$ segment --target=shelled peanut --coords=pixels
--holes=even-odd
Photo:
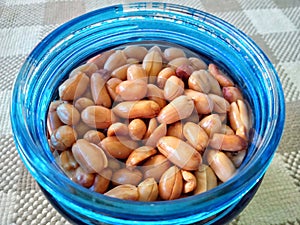
[[[50,147],[61,167],[72,180],[85,187],[108,196],[129,200],[144,201],[156,201],[177,199],[202,193],[213,188],[234,176],[247,153],[249,139],[248,135],[251,128],[251,119],[248,108],[241,91],[228,76],[213,63],[207,64],[199,57],[190,57],[180,48],[168,47],[163,50],[158,46],[148,48],[136,45],[132,45],[120,50],[112,50],[97,55],[72,71],[69,76],[58,88],[59,98],[50,103],[47,120],[47,128]]]

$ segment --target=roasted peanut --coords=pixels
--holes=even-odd
[[[116,94],[118,94],[123,100],[128,101],[132,101],[139,100],[145,97],[147,93],[147,83],[140,79],[135,79],[137,80],[129,80],[121,82],[116,88]]]
[[[122,168],[114,172],[111,179],[113,184],[115,185],[128,184],[135,185],[135,186],[139,184],[142,179],[143,175],[138,169],[134,169]]]
[[[207,65],[202,59],[194,57],[190,57],[189,60],[191,65],[194,69],[195,70],[206,70],[208,66]]]
[[[195,170],[195,175],[197,182],[196,189],[195,187],[194,194],[199,194],[207,191],[217,186],[217,178],[215,174],[211,168],[208,165],[202,164],[196,172]]]
[[[94,144],[99,145],[101,141],[102,140],[106,137],[105,136],[102,132],[95,130],[90,130],[88,131],[84,134],[83,139],[87,140],[89,142]]]
[[[117,78],[112,78],[107,81],[106,86],[111,98],[115,101],[121,100],[121,99],[116,92],[116,87],[123,81]]]
[[[190,192],[194,191],[197,186],[196,177],[189,171],[181,170],[182,177],[184,182],[183,185],[183,193],[190,193]]]
[[[83,137],[87,131],[88,132],[90,129],[91,131],[91,127],[89,126],[81,120],[74,126],[73,125],[73,129],[76,131],[78,140],[79,138],[83,138]]]
[[[183,79],[187,80],[194,71],[194,68],[193,67],[189,65],[184,64],[179,66],[176,69],[176,76],[182,79]]]
[[[196,124],[191,122],[187,122],[183,127],[183,134],[184,136],[195,149],[201,153],[205,150],[208,144],[209,137],[208,136],[206,132],[200,126]]]
[[[74,175],[72,176],[72,180],[77,183],[83,186],[84,187],[88,188],[93,185],[95,177],[95,174],[91,173],[88,173],[80,167],[78,167],[75,171]]]
[[[228,157],[232,161],[236,168],[240,167],[240,166],[242,163],[246,155],[246,150],[242,150],[240,151],[232,152],[226,151],[225,153]]]
[[[47,129],[50,136],[51,136],[54,131],[61,126],[65,124],[60,120],[58,115],[56,111],[49,111],[47,117]]]
[[[217,65],[211,63],[210,65],[209,63],[208,69],[211,75],[215,77],[215,78],[219,83],[222,87],[234,86],[234,85],[233,81],[220,70]]]
[[[191,75],[188,80],[188,84],[189,88],[190,88],[196,91],[202,92],[207,94],[211,90],[211,86],[209,78],[210,75],[209,74],[206,70],[201,70],[197,71],[194,71]]]
[[[75,159],[71,151],[63,151],[60,155],[60,164],[64,170],[68,171],[71,170],[76,169],[79,165]]]
[[[163,89],[168,78],[172,76],[175,76],[176,74],[175,70],[169,67],[165,67],[167,68],[162,69],[159,73],[157,77],[157,83],[158,87]]]
[[[222,88],[222,92],[224,97],[229,103],[236,102],[238,100],[243,100],[243,97],[241,92],[237,87],[227,86],[229,87],[224,87]]]
[[[212,76],[208,76],[208,77],[210,84],[210,93],[213,94],[220,96],[223,96],[222,91],[222,90],[218,81]]]
[[[138,60],[140,62],[142,62],[144,58],[148,52],[146,48],[141,46],[131,45],[132,46],[128,46],[123,50],[125,54],[128,58],[134,58]]]
[[[131,140],[128,138],[120,136],[119,137],[113,136],[109,137],[107,137],[102,140],[101,143],[102,148],[112,157],[119,159],[125,159],[129,156],[132,151],[138,147],[138,145],[135,141]]]
[[[81,72],[80,72],[75,75],[69,78],[60,85],[58,89],[60,98],[61,100],[70,101],[75,99],[81,96],[86,90],[89,84],[89,77],[85,74]]]
[[[155,147],[156,146],[158,141],[161,137],[165,136],[167,132],[167,128],[166,124],[163,123],[161,124],[154,130],[153,131],[149,137],[146,142],[146,145],[149,146]]]
[[[74,106],[79,112],[80,112],[86,108],[86,107],[90,106],[95,105],[92,99],[90,99],[86,97],[82,97],[80,98],[79,98],[75,101]]]
[[[232,128],[225,124],[224,123],[221,127],[221,128],[218,132],[223,134],[230,135],[235,134]]]
[[[237,102],[239,109],[241,121],[242,121],[244,126],[245,126],[246,130],[249,131],[250,127],[250,125],[251,121],[250,121],[248,109],[244,101],[240,100],[237,100]]]
[[[174,123],[169,126],[167,132],[167,136],[173,136],[178,138],[184,140],[185,138],[183,134],[183,123],[180,121]]]
[[[207,153],[207,159],[208,163],[215,173],[219,179],[223,182],[227,181],[228,180],[235,174],[236,170],[235,166],[234,165],[230,159],[226,156],[226,154],[218,150],[208,150]]]
[[[162,109],[159,113],[157,118],[160,123],[172,124],[173,123],[186,118],[190,116],[192,113],[194,109],[194,105],[193,101],[190,97],[186,96],[179,96],[172,101]]]
[[[161,71],[162,67],[162,58],[159,52],[157,51],[151,51],[147,53],[143,60],[143,62],[142,64],[143,68],[146,72],[149,78],[150,80],[152,76],[153,77],[154,77],[156,82],[156,78],[159,72]],[[152,83],[151,81],[150,83]]]
[[[137,165],[148,158],[157,153],[157,151],[154,147],[148,146],[142,146],[132,151],[128,157],[126,161],[126,166],[129,167],[133,167]]]
[[[138,190],[139,196],[138,201],[154,201],[157,199],[158,195],[158,186],[154,178],[147,178],[138,185]]]
[[[81,167],[82,169],[88,173],[96,173],[100,174],[103,169],[107,167],[108,163],[107,158],[103,150],[98,146],[89,142],[84,139],[79,139],[73,144],[72,148],[72,152],[74,157]]]
[[[58,106],[56,111],[59,118],[64,124],[69,125],[75,125],[79,122],[80,118],[80,114],[76,108],[71,104],[67,103],[63,103]]]
[[[146,125],[144,121],[140,119],[135,119],[131,121],[128,126],[128,129],[130,137],[134,140],[141,140],[145,134],[147,130],[147,129]]]
[[[84,109],[81,113],[81,118],[83,121],[85,123],[91,127],[100,129],[107,128],[115,121],[114,116],[110,109],[107,108],[102,106],[88,106],[88,107]]]
[[[139,118],[153,118],[157,116],[160,110],[160,109],[159,105],[155,102],[151,100],[141,100],[139,101],[130,101],[122,102],[116,105],[112,110],[117,116],[128,119]]]
[[[92,74],[92,75],[90,79],[90,86],[93,99],[94,103],[97,105],[101,105],[105,107],[110,108],[112,104],[112,102],[109,94],[105,84],[109,77],[110,76],[107,70],[101,70],[96,73]]]
[[[185,53],[182,49],[174,47],[169,47],[171,48],[166,48],[164,51],[164,58],[168,61],[170,61],[176,58],[182,57],[186,57]]]
[[[154,101],[162,108],[167,104],[165,99],[164,96],[164,91],[155,85],[153,84],[148,84],[147,87],[147,98],[150,100]]]
[[[90,188],[90,190],[100,193],[102,193],[102,194],[106,192],[109,186],[112,175],[112,170],[108,168],[106,168],[101,171],[101,174],[97,174],[95,177],[93,185]]]
[[[185,95],[191,97],[194,102],[195,107],[198,113],[201,114],[208,114],[212,112],[213,110],[213,102],[209,97],[209,96],[203,93],[190,89],[186,89],[184,92]]]
[[[70,77],[75,76],[77,74],[81,72],[86,74],[86,75],[90,77],[92,74],[98,70],[98,68],[96,64],[91,62],[89,62],[87,63],[82,65],[78,67],[71,71],[70,75],[68,76]]]
[[[109,126],[108,130],[107,131],[107,136],[127,136],[129,134],[129,130],[127,125],[125,124],[120,122],[116,122]]]
[[[117,51],[111,54],[108,58],[104,64],[103,68],[106,70],[111,71],[124,65],[127,63],[127,59],[125,55],[122,50],[117,50]]]
[[[114,158],[108,158],[108,168],[109,168],[113,171],[119,170],[121,167],[121,162],[118,160]]]
[[[200,126],[205,130],[209,137],[212,137],[214,133],[220,132],[220,131],[222,127],[222,122],[219,115],[217,114],[211,114],[211,115],[204,117],[199,123]]]
[[[209,98],[212,100],[213,104],[213,111],[221,114],[223,113],[227,113],[230,109],[230,105],[228,101],[222,97],[218,95],[212,94],[208,94]]]
[[[151,118],[149,121],[147,130],[144,136],[144,139],[148,139],[150,136],[154,131],[157,127],[158,125],[156,118]]]
[[[50,142],[52,147],[58,150],[60,150],[62,151],[67,149],[71,147],[75,142],[77,138],[77,134],[75,130],[71,127],[67,125],[60,126],[60,127],[54,131],[50,137]]]
[[[144,178],[150,178],[152,177],[158,182],[163,173],[168,169],[171,165],[170,161],[164,156],[162,154],[158,154],[151,157],[142,165],[141,170],[142,170],[144,174]]]
[[[170,76],[172,77],[168,78],[165,84],[164,89],[164,96],[166,100],[171,101],[178,97],[182,95],[184,91],[184,82],[176,76]]]
[[[245,150],[247,147],[247,141],[245,140],[241,137],[237,135],[228,135],[217,133],[215,133],[210,140],[209,143],[210,146],[215,149],[220,149],[230,151],[236,151]]]
[[[159,184],[159,194],[162,199],[166,200],[170,200],[179,198],[182,192],[183,186],[183,181],[182,176],[180,171],[176,166],[172,166],[166,171],[165,171],[160,179]]]
[[[175,58],[170,61],[169,60],[168,66],[175,70],[175,72],[177,68],[182,65],[190,65],[190,61],[185,57],[177,57],[179,58]]]
[[[107,60],[111,54],[115,53],[115,50],[108,50],[110,51],[106,51],[93,57],[86,62],[88,63],[92,63],[96,64],[99,69],[105,68],[104,67],[104,65]]]
[[[120,185],[110,190],[105,193],[104,194],[104,195],[125,200],[134,200],[134,201],[138,200],[139,195],[137,187],[133,185],[127,184],[122,184],[124,185]]]
[[[122,80],[122,81],[126,80],[127,76],[127,71],[130,66],[130,64],[126,64],[122,66],[117,68],[112,71],[111,76],[112,78],[116,78]]]
[[[127,74],[127,80],[141,80],[147,83],[148,79],[148,77],[146,71],[141,67],[143,66],[137,65],[131,65],[128,67]]]
[[[170,136],[166,136],[161,138],[160,138],[157,144],[157,147],[159,151],[173,163],[180,168],[184,169],[185,170],[196,170],[202,162],[202,158],[199,152],[188,144],[181,140],[175,137]]]

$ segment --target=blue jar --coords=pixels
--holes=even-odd
[[[204,12],[182,6],[162,3],[135,3],[131,4],[118,5],[94,11],[74,19],[56,29],[38,44],[26,60],[15,82],[12,98],[11,113],[11,120],[15,143],[21,158],[52,204],[67,218],[75,223],[84,224],[98,224],[102,223],[117,224],[188,224],[198,222],[202,224],[222,224],[236,216],[247,204],[254,194],[274,155],[283,131],[285,115],[284,97],[280,82],[275,70],[270,61],[251,39],[234,27],[224,21]],[[95,193],[76,184],[63,174],[49,149],[46,132],[46,117],[49,104],[57,92],[58,86],[72,69],[97,53],[128,44],[141,41],[146,42],[160,41],[180,45],[192,51],[200,54],[223,66],[231,75],[237,85],[242,88],[253,114],[253,139],[248,151],[246,158],[236,174],[232,179],[205,193],[199,195],[171,201],[150,203],[126,201],[112,198]]]

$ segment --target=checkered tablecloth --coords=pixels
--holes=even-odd
[[[247,207],[232,223],[236,225],[281,225],[285,224],[292,225],[300,224],[300,93],[300,0],[169,0],[165,2],[182,4],[209,12],[233,24],[254,39],[269,57],[277,70],[281,80],[286,100],[286,122],[285,131],[280,145],[273,161],[255,197]],[[13,141],[9,116],[9,106],[11,102],[11,95],[13,82],[23,62],[35,45],[52,30],[70,19],[89,11],[105,6],[134,1],[102,0],[0,0],[0,224],[4,225],[19,224],[41,225],[46,224],[69,224],[48,202],[31,176],[25,168],[18,155]]]

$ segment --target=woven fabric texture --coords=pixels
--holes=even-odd
[[[177,0],[166,0],[165,2],[181,4],[209,12],[233,24],[252,38],[263,50],[268,56],[278,72],[284,91],[286,103],[286,122],[284,134],[277,152],[256,195],[243,212],[230,223],[234,225],[300,225],[300,219],[300,83],[300,0],[189,0],[185,1]],[[35,225],[56,224],[69,224],[50,204],[46,199],[20,159],[13,141],[9,115],[9,108],[14,80],[23,62],[35,45],[54,29],[65,22],[84,13],[109,5],[132,2],[131,0],[91,0],[87,1],[81,0],[0,0],[0,180],[0,225],[25,224]]]

